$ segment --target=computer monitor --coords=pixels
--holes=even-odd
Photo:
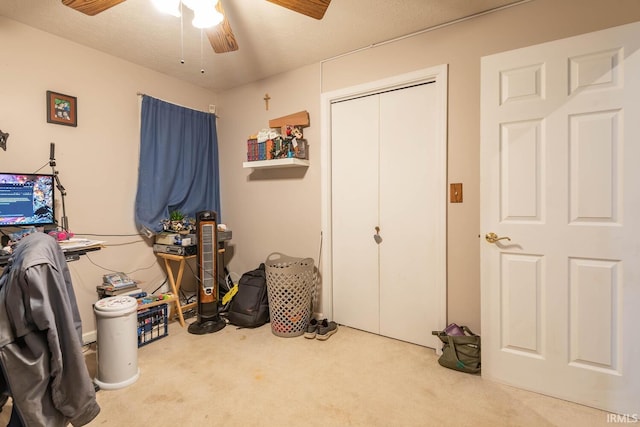
[[[24,173],[8,173],[0,172],[0,227],[39,226],[52,225],[56,224],[54,206],[54,176],[50,174]]]

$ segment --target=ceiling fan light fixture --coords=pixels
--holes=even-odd
[[[177,17],[181,17],[180,4],[181,0],[152,0],[152,2],[156,8],[161,12]]]
[[[219,24],[223,21],[224,17],[221,13],[212,8],[202,8],[194,10],[194,18],[192,21],[192,25],[197,28],[203,29],[213,27]]]
[[[201,9],[211,9],[215,10],[215,7],[219,0],[182,0],[183,4],[195,12],[196,10]]]

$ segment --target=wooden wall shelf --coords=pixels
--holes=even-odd
[[[290,157],[265,160],[256,160],[243,162],[243,168],[251,168],[255,169],[264,168],[279,168],[302,167],[309,167],[308,152],[304,155],[299,157],[305,157],[305,159]],[[284,139],[286,136],[286,130],[288,126],[295,126],[301,128],[309,127],[309,115],[307,111],[300,111],[300,112],[270,120],[269,121],[269,128],[280,128],[280,133]],[[305,138],[300,138],[304,142],[305,150],[309,150]],[[255,155],[253,156],[247,156],[247,158],[258,158],[259,156]]]
[[[243,162],[243,168],[278,168],[301,167],[307,167],[310,165],[309,160],[304,159],[292,158],[281,158],[283,159],[261,160],[257,161]]]

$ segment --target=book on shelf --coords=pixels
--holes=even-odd
[[[104,290],[114,291],[115,290],[126,290],[137,287],[137,284],[134,280],[130,282],[118,285],[114,285],[107,283],[102,283],[101,285],[97,285],[97,288]]]
[[[146,296],[146,292],[136,286],[131,287],[122,289],[117,289],[103,286],[99,285],[96,288],[99,298],[102,298],[116,296],[131,296],[137,299]]]
[[[138,295],[142,294],[146,294],[142,289],[135,287],[135,288],[123,290],[110,291],[106,291],[104,295],[113,296],[123,296],[121,295],[131,296],[138,299]]]

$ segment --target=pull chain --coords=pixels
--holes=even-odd
[[[180,63],[183,64],[185,63],[184,56],[184,27],[183,10],[183,6],[181,1],[180,3],[180,28],[181,32],[180,36],[181,40],[181,58]]]
[[[199,31],[201,32],[200,37],[200,44],[201,68],[200,72],[203,74],[205,73],[203,59],[203,50],[204,40],[203,42],[204,36],[204,30],[202,29]]]

